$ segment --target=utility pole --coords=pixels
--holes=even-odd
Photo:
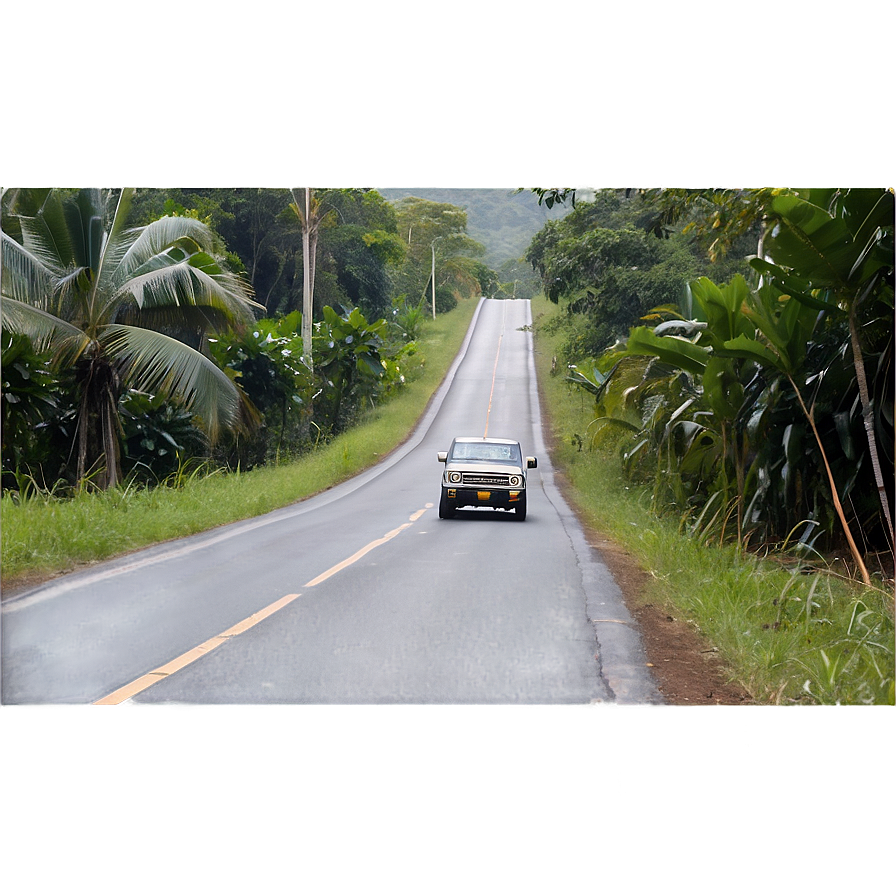
[[[440,236],[434,239],[431,244],[432,254],[432,267],[431,272],[432,294],[432,315],[434,321],[436,317],[436,291],[435,268],[435,243],[444,237]]]
[[[312,325],[313,303],[314,267],[316,251],[316,232],[318,220],[312,220],[312,190],[304,187],[304,208],[299,202],[294,189],[291,191],[294,202],[293,206],[302,226],[303,264],[303,296],[302,329],[303,354],[306,365],[312,370]]]
[[[310,230],[311,230],[310,188],[304,189],[305,208],[303,234],[303,311],[302,326],[303,348],[308,366],[312,367],[311,335],[312,329],[313,300],[311,274]]]

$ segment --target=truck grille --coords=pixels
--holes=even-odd
[[[510,474],[468,473],[463,473],[463,485],[476,486],[509,487]]]

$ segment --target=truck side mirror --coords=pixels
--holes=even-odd
[[[527,468],[537,468],[537,458],[533,457],[526,457],[526,464]]]
[[[447,452],[438,452],[438,461],[442,463],[446,463],[448,454]]]

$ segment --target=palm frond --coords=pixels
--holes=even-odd
[[[214,262],[206,253],[196,253],[175,263],[169,256],[170,264],[147,271],[127,281],[111,296],[104,310],[104,317],[111,320],[122,302],[132,298],[140,308],[171,306],[209,307],[224,312],[237,325],[252,322],[251,307],[263,308],[251,299],[251,287],[236,275],[223,271],[215,264],[210,268],[217,273],[209,273],[207,262]]]
[[[34,216],[18,216],[22,234],[22,246],[52,272],[57,275],[62,275],[71,267],[81,263],[76,258],[76,251],[64,202],[54,190],[47,197],[38,214]]]
[[[88,324],[90,319],[88,303],[92,271],[86,267],[77,267],[64,276],[57,279],[54,298],[49,310],[57,316],[73,322]]]
[[[52,188],[34,188],[15,187],[2,189],[3,211],[13,215],[32,215],[36,214],[52,191]]]
[[[118,266],[118,258],[115,248],[120,242],[120,236],[124,231],[124,226],[134,192],[133,188],[127,188],[120,191],[113,218],[108,233],[103,234],[101,249],[95,266],[93,284],[91,289],[90,306],[94,305],[97,291],[101,289],[101,284],[106,271],[111,272],[107,275],[111,281]]]
[[[48,308],[53,295],[55,275],[39,256],[28,250],[13,239],[4,232],[0,232],[0,246],[2,273],[2,296],[28,303],[37,307]]]
[[[3,328],[28,336],[36,351],[54,350],[58,359],[77,357],[89,343],[89,338],[81,329],[35,306],[4,295],[0,304],[0,316]]]
[[[119,307],[113,322],[155,330],[172,335],[185,332],[192,333],[220,333],[226,331],[232,322],[232,316],[226,311],[208,306],[165,306],[140,308],[133,301]]]
[[[208,358],[178,340],[164,334],[141,328],[116,324],[104,328],[101,338],[106,351],[119,363],[123,379],[138,390],[179,396],[187,407],[200,418],[213,442],[221,429],[236,424],[241,416],[241,393],[227,375]]]
[[[194,218],[169,216],[158,219],[143,227],[122,232],[120,236],[116,238],[113,252],[116,263],[114,278],[115,287],[119,287],[138,272],[152,258],[163,254],[171,246],[185,240],[189,240],[198,248],[208,251],[215,250],[215,237],[209,227],[202,222]]]

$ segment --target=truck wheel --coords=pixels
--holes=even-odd
[[[516,505],[515,512],[517,521],[522,521],[526,520],[527,510],[526,494],[524,492],[520,497]]]
[[[439,517],[442,519],[452,519],[455,515],[455,507],[449,500],[447,497],[446,490],[442,489],[439,507]]]

